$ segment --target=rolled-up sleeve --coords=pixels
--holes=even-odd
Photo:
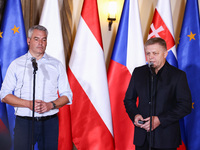
[[[11,94],[12,94],[16,86],[16,79],[14,71],[15,67],[15,64],[13,63],[11,63],[7,70],[5,78],[2,84],[0,95],[1,99],[2,100],[6,95]]]
[[[59,95],[62,96],[67,96],[69,100],[69,103],[66,104],[68,105],[72,104],[72,98],[73,96],[69,83],[66,71],[60,62],[59,66],[59,70],[60,74],[58,80],[58,85]]]

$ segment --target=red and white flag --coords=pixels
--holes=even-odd
[[[47,28],[48,32],[47,45],[46,49],[46,53],[55,58],[61,61],[61,62],[65,68],[66,64],[64,50],[61,21],[60,14],[59,4],[58,0],[45,0],[39,24],[42,25]],[[70,114],[70,110],[69,105],[65,105],[64,107],[60,108],[58,115],[59,117],[59,133],[58,146],[58,150],[68,150],[72,149],[72,142],[71,129]]]
[[[140,17],[138,5],[138,0],[125,0],[121,17],[120,22],[117,33],[108,71],[108,78],[111,106],[113,122],[113,126],[115,146],[115,150],[131,150],[135,149],[133,143],[134,131],[134,127],[133,123],[126,112],[123,101],[125,96],[125,93],[128,87],[131,77],[132,71],[133,73],[134,68],[145,64],[145,56],[143,44],[142,29],[141,31]]]
[[[149,32],[148,39],[151,38],[156,37],[160,37],[164,39],[166,41],[168,53],[167,60],[170,64],[176,67],[177,67],[177,58],[175,41],[174,36],[173,22],[172,20],[171,7],[170,0],[158,0],[157,6],[156,6],[153,18],[152,23],[150,26],[150,30]]]
[[[86,150],[114,150],[113,136],[112,121],[108,88],[103,48],[100,27],[99,17],[98,13],[97,0],[84,0],[80,19],[74,43],[68,69],[68,75],[70,84],[73,94],[73,101],[70,107],[71,112],[72,134],[73,142],[77,149]]]

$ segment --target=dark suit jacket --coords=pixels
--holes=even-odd
[[[152,147],[157,148],[174,148],[178,147],[181,143],[181,137],[180,133],[179,120],[191,112],[192,103],[190,90],[187,82],[186,73],[172,66],[167,62],[166,62],[161,71],[159,77],[157,81],[157,86],[155,96],[153,100],[155,104],[154,107],[154,112],[153,116],[158,116],[161,124],[152,133],[153,142],[152,143]],[[136,68],[133,72],[125,97],[124,102],[126,110],[129,116],[134,124],[134,119],[135,115],[140,114],[145,118],[149,117],[150,111],[149,103],[150,99],[150,80],[151,76],[148,65],[144,65],[144,66]],[[134,141],[135,146],[142,146],[147,136],[146,130],[139,128],[135,126]],[[137,97],[139,97],[139,104],[137,108],[136,104]]]

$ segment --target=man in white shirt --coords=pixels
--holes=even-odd
[[[58,118],[57,114],[59,110],[59,108],[67,104],[72,104],[72,92],[70,88],[67,76],[66,71],[60,61],[46,54],[45,52],[47,44],[47,38],[48,32],[46,28],[40,25],[36,25],[29,29],[28,34],[27,42],[29,46],[29,51],[24,55],[14,60],[10,65],[7,71],[3,84],[2,83],[1,96],[2,102],[6,103],[10,105],[14,106],[15,110],[16,119],[15,123],[14,136],[14,146],[15,150],[26,150],[31,149],[32,141],[31,142],[32,122],[33,98],[33,73],[34,69],[32,63],[33,58],[36,58],[37,68],[35,82],[35,102],[34,127],[34,144],[38,141],[38,148],[41,150],[45,149],[48,150],[53,150],[57,149],[58,145]],[[59,98],[57,92],[59,92]]]

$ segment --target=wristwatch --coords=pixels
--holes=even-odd
[[[55,109],[56,108],[56,104],[52,101],[50,102],[53,104],[53,108],[51,109]]]

